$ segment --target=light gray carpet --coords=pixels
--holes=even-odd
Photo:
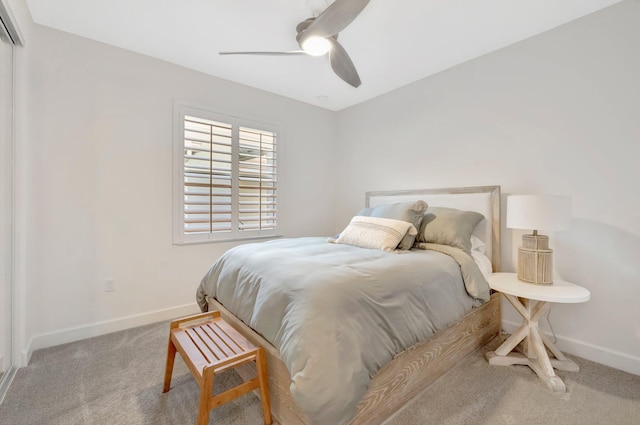
[[[170,392],[162,394],[165,360],[169,326],[166,322],[123,331],[35,352],[28,367],[19,370],[0,408],[0,425],[107,425],[125,424],[182,425],[195,424],[198,401],[199,389],[181,359],[176,359]],[[251,425],[263,423],[259,400],[252,394],[248,394],[211,411],[210,423],[218,425]],[[216,393],[239,384],[241,380],[232,370],[216,376],[214,385]]]
[[[171,391],[165,395],[161,393],[168,328],[168,323],[159,323],[52,348],[36,351],[28,367],[19,370],[0,408],[0,425],[58,424],[63,425],[121,424],[186,425],[195,423],[199,389],[181,360],[176,360]],[[537,424],[597,424],[640,425],[640,377],[622,372],[575,357],[581,369],[580,373],[559,372],[570,392],[561,396],[552,395],[529,368],[521,366],[505,367],[489,366],[483,358],[484,351],[494,349],[499,341],[495,340],[482,350],[470,356],[417,397],[414,401],[388,421],[386,425]],[[223,425],[262,424],[259,400],[253,395],[249,394],[211,411],[210,424]],[[234,371],[228,371],[216,377],[216,391],[221,391],[240,382]]]
[[[522,425],[526,424],[565,425],[640,425],[640,377],[576,357],[570,356],[581,368],[577,373],[556,371],[567,387],[568,392],[561,395],[552,394],[528,366],[490,366],[484,358],[484,352],[495,350],[504,338],[496,338],[480,350],[466,358],[462,363],[451,370],[422,393],[410,404],[384,425],[412,425],[427,424],[450,425]]]

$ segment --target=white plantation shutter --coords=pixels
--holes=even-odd
[[[269,236],[277,235],[277,130],[271,126],[219,115],[180,105],[177,110],[175,162],[177,168],[176,201],[174,240],[179,243],[218,241]]]
[[[186,115],[184,121],[184,233],[228,233],[232,231],[232,125],[198,118]]]
[[[239,228],[241,232],[251,230],[275,230],[277,222],[276,212],[277,208],[276,195],[276,133],[243,127],[239,127]]]

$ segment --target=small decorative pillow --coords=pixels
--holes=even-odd
[[[453,246],[469,252],[472,246],[471,241],[471,235],[478,224],[484,219],[483,215],[477,212],[459,210],[451,208],[439,207],[430,207],[424,216],[417,238],[418,242],[436,243],[437,244]]]
[[[341,233],[337,240],[329,239],[329,242],[352,245],[364,248],[378,249],[389,252],[394,251],[400,242],[406,234],[410,234],[415,238],[417,232],[414,226],[406,221],[374,217],[358,216],[354,216],[350,223]]]
[[[363,208],[358,215],[365,216],[385,218],[405,221],[411,223],[416,229],[420,228],[421,223],[428,206],[424,201],[420,200],[419,201],[388,204],[377,206],[373,208]],[[406,234],[400,242],[397,248],[403,250],[407,250],[412,248],[415,241],[415,235]]]

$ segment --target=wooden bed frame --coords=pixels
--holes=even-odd
[[[499,294],[493,294],[489,302],[475,309],[426,341],[418,344],[399,354],[374,376],[367,391],[359,402],[355,416],[349,421],[347,425],[377,425],[382,423],[465,357],[484,345],[500,331],[500,303]],[[372,203],[380,204],[380,200],[401,202],[411,199],[423,199],[434,206],[444,206],[453,207],[461,205],[466,209],[473,209],[484,214],[487,222],[482,230],[483,234],[478,234],[492,250],[488,254],[492,260],[494,272],[500,271],[500,186],[478,187],[385,192],[367,192],[365,204],[370,205],[370,200],[378,200]],[[252,342],[265,348],[267,359],[272,410],[274,419],[282,425],[309,425],[308,419],[295,403],[290,393],[291,377],[276,348],[259,334],[246,325],[213,298],[207,298],[210,310],[219,310],[223,318],[242,333]],[[481,205],[477,208],[470,207],[468,201],[458,203],[448,196],[482,196]],[[236,369],[243,379],[247,380],[255,377],[255,367],[246,365]],[[434,204],[430,199],[438,200]]]

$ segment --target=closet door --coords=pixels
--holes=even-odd
[[[13,162],[13,45],[0,21],[0,161],[0,383],[2,375],[12,366],[11,356],[12,350],[12,278],[11,274],[12,254],[12,186]]]

